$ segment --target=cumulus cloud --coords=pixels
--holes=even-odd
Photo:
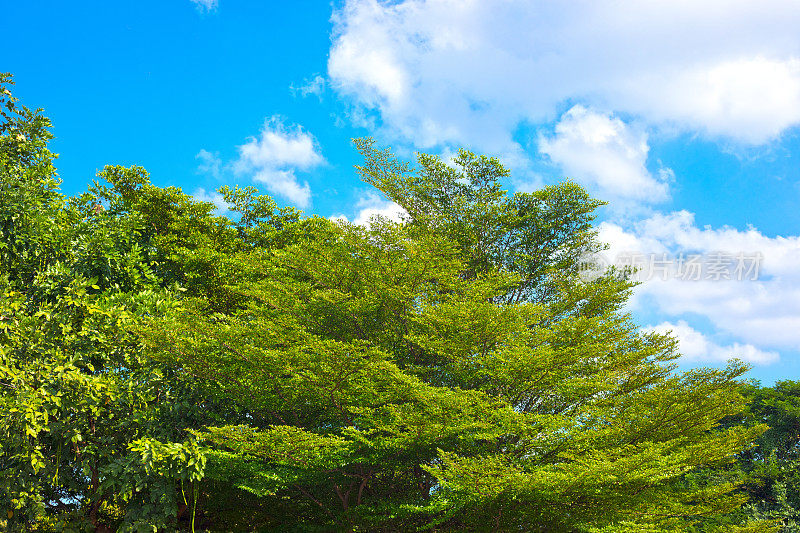
[[[663,168],[659,177],[653,176],[646,167],[649,148],[646,133],[634,130],[619,119],[608,114],[591,111],[577,104],[564,114],[556,125],[553,136],[540,135],[539,150],[562,168],[570,178],[597,189],[604,198],[612,197],[645,201],[660,201],[667,197],[667,185],[664,178],[670,171]]]
[[[658,0],[652,2],[589,0],[568,3],[516,1],[405,0],[391,3],[374,0],[348,0],[334,15],[334,32],[327,70],[333,88],[365,111],[378,117],[385,133],[424,149],[441,144],[469,145],[491,153],[517,153],[521,149],[513,134],[520,124],[549,122],[565,102],[582,102],[593,107],[634,114],[651,126],[669,126],[748,144],[763,144],[800,121],[800,3],[790,0],[755,2],[712,0],[702,2]]]
[[[238,147],[239,158],[233,165],[234,171],[239,174],[249,174],[256,181],[264,184],[271,193],[284,197],[299,207],[304,208],[310,204],[311,190],[307,181],[300,182],[296,175],[296,171],[308,171],[324,163],[324,159],[313,136],[298,125],[286,125],[280,117],[274,116],[266,121],[258,136],[250,138],[245,144]]]
[[[800,236],[768,237],[754,228],[743,230],[727,227],[717,228],[696,226],[693,213],[680,211],[667,214],[657,213],[628,227],[612,222],[603,222],[598,227],[600,240],[611,245],[604,255],[613,263],[634,253],[644,255],[643,269],[648,269],[648,257],[658,262],[667,257],[666,267],[641,278],[642,283],[635,292],[631,304],[634,309],[645,309],[672,317],[695,315],[704,317],[718,330],[755,346],[778,349],[800,350],[800,271],[796,268],[800,261]],[[682,260],[688,260],[691,256],[699,256],[705,269],[699,279],[680,277],[678,271]],[[728,257],[726,270],[731,279],[709,275],[709,265],[722,256]],[[749,257],[742,281],[736,275],[738,257]]]
[[[745,57],[668,72],[644,74],[651,86],[659,88],[654,92],[642,92],[637,86],[620,89],[622,99],[626,95],[629,102],[628,110],[640,113],[653,121],[672,122],[715,136],[723,136],[751,145],[758,145],[777,137],[786,129],[800,123],[800,60],[792,56],[781,59],[773,59],[759,55]]]
[[[768,237],[753,227],[743,230],[725,226],[718,228],[707,226],[701,228],[696,225],[694,213],[684,210],[666,213],[656,213],[647,218],[635,222],[629,230],[624,229],[618,224],[606,221],[598,225],[600,238],[611,245],[610,253],[615,255],[625,251],[684,252],[712,253],[717,251],[761,253],[763,257],[760,272],[771,279],[793,280],[800,281],[800,270],[796,269],[800,261],[800,236],[784,236]]]
[[[375,192],[370,191],[360,198],[355,206],[356,212],[352,222],[357,225],[366,226],[376,217],[383,218],[397,222],[400,222],[407,213],[400,205],[394,202],[383,198]],[[346,215],[337,215],[330,218],[335,220],[350,221]]]
[[[681,320],[676,323],[666,322],[653,326],[642,328],[643,330],[662,334],[670,333],[678,339],[682,358],[685,362],[724,362],[734,357],[755,365],[766,365],[777,362],[780,355],[774,351],[764,351],[750,344],[734,343],[730,345],[723,346],[714,342],[701,332],[693,328],[685,320]]]
[[[196,5],[199,10],[207,12],[214,10],[217,6],[218,2],[217,0],[189,0]]]

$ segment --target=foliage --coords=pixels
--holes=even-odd
[[[380,531],[434,528],[438,530],[681,530],[742,504],[733,482],[688,485],[681,476],[701,465],[725,465],[761,431],[762,427],[717,429],[717,420],[744,407],[735,380],[745,369],[735,362],[725,371],[701,370],[677,375],[669,362],[677,356],[673,338],[641,333],[621,310],[632,284],[613,273],[587,284],[576,275],[579,255],[596,247],[590,225],[595,203],[576,184],[566,183],[531,194],[506,195],[498,183],[508,172],[495,160],[462,152],[452,167],[431,156],[420,156],[416,171],[362,140],[364,178],[403,206],[408,214],[403,225],[377,219],[365,228],[310,217],[269,231],[273,244],[228,255],[233,273],[225,288],[239,295],[240,308],[216,314],[202,298],[188,300],[169,317],[152,320],[145,333],[152,355],[184,370],[220,399],[237,399],[255,418],[247,424],[212,426],[196,434],[214,448],[217,475],[268,501],[282,528],[299,527]]]
[[[676,341],[668,336],[642,333],[622,309],[634,285],[614,271],[588,283],[577,276],[580,257],[599,248],[591,224],[599,203],[570,181],[532,193],[508,194],[500,185],[509,173],[497,160],[462,151],[452,164],[421,154],[413,167],[363,139],[356,143],[364,158],[361,176],[407,210],[403,224],[377,218],[365,227],[303,215],[247,188],[221,189],[236,221],[213,215],[213,205],[195,201],[175,188],[156,188],[142,168],[106,167],[86,194],[67,199],[58,192],[47,120],[3,92],[0,149],[0,504],[9,510],[8,529],[155,531],[197,527],[210,530],[349,531],[672,531],[733,529],[721,519],[739,509],[746,496],[738,491],[736,476],[693,476],[699,467],[724,471],[764,431],[762,424],[719,424],[746,405],[737,380],[747,368],[733,361],[727,369],[675,372]],[[767,526],[753,521],[739,530],[764,530]]]
[[[765,424],[770,428],[756,440],[756,446],[743,452],[740,456],[738,466],[745,474],[747,481],[743,487],[749,499],[745,511],[750,517],[776,520],[781,523],[781,530],[788,533],[800,531],[800,382],[787,380],[778,382],[772,387],[763,387],[756,385],[749,385],[744,388],[745,396],[749,399],[747,414],[736,421],[750,425]]]
[[[131,328],[141,317],[163,314],[175,301],[168,271],[181,248],[149,228],[146,213],[133,212],[127,198],[136,183],[145,183],[146,175],[139,169],[109,168],[102,175],[118,185],[113,189],[97,184],[86,194],[68,200],[58,193],[52,154],[47,149],[49,121],[39,113],[18,105],[7,89],[9,77],[3,77],[3,122],[0,126],[0,387],[0,505],[8,517],[6,528],[23,529],[38,521],[56,528],[148,530],[177,519],[174,505],[181,482],[196,483],[202,476],[204,459],[195,441],[184,429],[211,421],[199,406],[191,384],[176,378],[175,371],[149,362]],[[158,205],[157,199],[176,195],[175,191],[152,188],[151,206]],[[186,204],[207,220],[209,207]],[[191,213],[183,213],[180,224],[192,224]]]

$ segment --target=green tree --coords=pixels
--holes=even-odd
[[[179,191],[151,187],[143,169],[111,167],[100,173],[112,186],[95,184],[88,193],[69,199],[60,194],[53,164],[55,156],[47,148],[50,122],[40,112],[22,107],[10,92],[11,77],[0,76],[0,386],[0,504],[7,529],[52,528],[108,530],[152,530],[160,525],[175,523],[181,510],[188,506],[180,487],[191,493],[203,473],[204,457],[196,441],[184,429],[234,417],[213,418],[216,412],[204,409],[191,384],[176,378],[173,370],[149,362],[132,328],[142,315],[161,315],[174,303],[175,283],[200,283],[180,275],[176,263],[203,260],[184,251],[192,238],[209,240],[226,230],[233,239],[236,231],[227,222],[210,217],[211,206],[189,202]],[[151,217],[133,201],[135,191],[140,199],[148,195]],[[174,223],[168,231],[151,223],[156,219],[162,224]],[[206,248],[225,251],[220,243]],[[170,213],[181,210],[180,217],[169,218]]]
[[[599,247],[591,226],[598,203],[569,181],[531,194],[508,194],[500,184],[509,173],[497,160],[462,151],[452,166],[425,154],[412,167],[366,141],[356,142],[365,159],[361,176],[407,210],[403,224],[375,218],[367,228],[303,215],[247,188],[221,191],[234,210],[233,220],[212,215],[212,205],[195,201],[175,188],[156,188],[142,168],[107,167],[86,194],[67,199],[58,192],[47,118],[16,103],[2,77],[0,146],[0,505],[8,512],[7,530],[158,531],[193,527],[223,531],[405,531],[420,528],[441,531],[677,531],[724,528],[716,518],[736,511],[747,496],[736,492],[736,476],[686,478],[699,467],[724,470],[764,429],[759,424],[718,424],[745,406],[737,380],[746,369],[736,362],[727,369],[675,372],[676,343],[668,336],[641,333],[622,309],[633,285],[613,271],[589,283],[578,277],[578,259]]]
[[[166,318],[153,319],[145,332],[152,356],[180,368],[220,401],[237,401],[254,415],[247,423],[216,426],[194,433],[210,447],[206,476],[257,494],[270,506],[275,529],[399,531],[420,527],[441,530],[611,531],[683,531],[740,506],[744,497],[733,492],[736,480],[687,484],[682,476],[700,466],[717,467],[729,463],[764,429],[760,426],[719,428],[718,421],[745,406],[736,381],[746,368],[735,361],[726,369],[675,373],[676,341],[668,336],[641,333],[622,309],[633,285],[613,271],[589,283],[577,276],[580,255],[598,248],[591,226],[596,203],[578,185],[568,182],[533,193],[508,195],[499,182],[509,174],[497,160],[462,151],[451,166],[432,156],[420,155],[414,168],[366,140],[356,142],[365,159],[361,176],[407,210],[403,224],[377,219],[367,228],[311,217],[285,225],[253,228],[249,236],[260,244],[226,256],[231,276],[224,284],[240,305],[224,313],[202,298],[188,298]]]
[[[744,387],[744,393],[748,401],[747,415],[735,418],[735,423],[744,423],[749,425],[762,424],[769,426],[766,432],[757,439],[756,446],[741,453],[738,465],[744,472],[746,482],[743,487],[749,498],[744,511],[750,516],[778,520],[781,524],[781,532],[800,532],[800,383],[789,380],[779,381],[772,387],[749,385]]]

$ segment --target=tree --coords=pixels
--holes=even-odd
[[[680,531],[740,506],[744,498],[733,492],[735,481],[686,484],[682,475],[700,467],[727,464],[763,430],[762,426],[719,428],[717,421],[744,408],[736,380],[746,369],[735,361],[726,369],[675,373],[676,341],[668,336],[641,333],[621,309],[633,285],[613,272],[587,284],[577,276],[579,256],[598,247],[591,226],[596,203],[574,182],[509,196],[499,184],[508,173],[497,160],[462,151],[451,166],[432,156],[420,155],[415,169],[365,140],[356,142],[365,159],[361,176],[407,210],[403,224],[375,218],[367,228],[310,217],[278,228],[266,223],[251,230],[256,245],[226,257],[230,274],[224,289],[238,295],[239,306],[221,313],[202,298],[189,298],[166,320],[158,317],[144,331],[151,354],[201,382],[220,401],[236,401],[254,415],[247,423],[209,427],[194,434],[210,447],[206,476],[247,490],[269,502],[275,529],[395,531],[420,527],[441,530],[614,531]]]
[[[756,440],[756,446],[742,452],[736,466],[744,472],[746,481],[743,488],[748,497],[748,502],[743,511],[754,518],[767,518],[780,521],[782,532],[800,532],[800,385],[797,381],[783,380],[770,387],[763,387],[756,384],[750,384],[743,387],[748,403],[746,414],[735,418],[729,423],[743,423],[747,425],[765,424],[770,428]]]
[[[69,199],[60,194],[53,164],[55,156],[47,148],[50,122],[40,113],[19,105],[8,89],[12,80],[5,74],[0,79],[0,327],[0,503],[8,530],[40,528],[149,530],[176,521],[181,503],[187,506],[180,489],[185,483],[187,492],[200,479],[205,457],[186,429],[221,420],[204,411],[190,383],[176,379],[171,369],[150,363],[131,328],[143,315],[159,315],[172,304],[174,258],[183,248],[155,226],[125,198],[148,181],[143,169],[112,167],[100,174],[114,186],[94,185],[88,193]],[[199,218],[235,235],[233,228],[209,217],[210,206],[188,202],[178,191],[150,188],[150,205],[184,209],[180,219],[185,228]],[[210,239],[214,233],[208,226],[195,229],[194,236]],[[159,213],[161,223],[169,220],[168,209]]]
[[[407,210],[402,224],[375,218],[367,228],[303,215],[247,188],[222,190],[234,213],[231,219],[214,216],[212,204],[197,202],[177,189],[155,187],[141,167],[106,167],[86,194],[69,199],[58,193],[47,118],[16,103],[3,76],[0,139],[0,505],[6,509],[9,530],[153,531],[192,528],[227,531],[404,531],[408,530],[643,531],[712,530],[746,499],[723,469],[763,432],[763,425],[718,424],[745,406],[737,380],[746,368],[735,362],[725,370],[675,371],[676,342],[668,336],[642,333],[622,310],[633,284],[613,271],[589,283],[578,277],[578,259],[598,247],[591,225],[598,203],[570,181],[532,193],[509,195],[500,184],[509,173],[497,160],[462,151],[452,166],[425,154],[411,167],[366,140],[356,142],[365,159],[361,176]],[[722,475],[687,481],[687,474],[700,467],[719,469]]]

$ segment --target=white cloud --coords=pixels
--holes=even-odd
[[[199,10],[207,12],[216,9],[219,0],[189,0],[197,6]]]
[[[197,188],[192,195],[197,201],[204,202],[208,202],[216,205],[215,214],[222,215],[231,209],[231,205],[226,202],[221,194],[215,191],[208,192],[203,188]]]
[[[303,209],[310,204],[311,192],[309,184],[298,180],[295,171],[308,171],[324,163],[315,138],[298,125],[286,126],[280,117],[274,116],[267,120],[258,137],[251,137],[247,143],[238,147],[239,157],[233,166],[235,172],[242,174],[251,174],[254,180],[263,183],[271,193],[282,196]]]
[[[400,222],[407,213],[400,205],[392,201],[381,198],[377,193],[370,191],[359,199],[356,205],[356,213],[353,220],[354,224],[363,226],[367,226],[374,217],[379,217],[398,222]],[[348,217],[344,215],[337,215],[330,218],[336,220],[349,221]]]
[[[198,172],[208,174],[218,179],[221,175],[222,165],[223,165],[218,153],[213,153],[204,149],[202,149],[196,154],[195,159],[199,160],[198,169],[197,167]]]
[[[324,77],[320,75],[316,75],[311,79],[305,79],[302,85],[295,87],[293,83],[290,86],[290,90],[294,96],[299,95],[303,97],[307,97],[310,95],[314,95],[321,100],[326,87],[326,81]]]
[[[276,115],[265,122],[258,138],[252,136],[247,143],[239,147],[240,157],[239,163],[248,166],[260,167],[265,166],[293,166],[303,170],[309,169],[322,163],[323,159],[318,151],[314,137],[298,125],[288,127],[284,125],[282,119]]]
[[[636,86],[620,90],[629,97],[629,110],[640,113],[655,121],[679,123],[715,136],[726,136],[747,144],[758,145],[776,137],[784,130],[800,122],[800,61],[795,55],[775,60],[758,55],[738,58],[709,65],[701,65],[682,70],[645,74],[644,78],[658,90],[648,93]]]
[[[681,251],[690,252],[711,253],[719,251],[738,252],[758,252],[762,254],[761,273],[776,279],[800,281],[800,271],[797,267],[800,262],[800,236],[783,236],[769,237],[752,227],[744,231],[726,226],[715,228],[708,226],[701,228],[695,224],[694,214],[684,210],[666,214],[656,213],[649,217],[634,223],[632,229],[627,231],[617,224],[610,222],[602,222],[598,227],[601,239],[612,244],[611,254],[627,251],[645,251],[677,253]]]
[[[255,181],[263,183],[270,192],[276,195],[284,197],[293,203],[298,207],[305,208],[310,204],[311,192],[310,185],[306,182],[300,183],[297,179],[293,170],[279,170],[270,168],[266,168],[256,172],[253,177]]]
[[[392,3],[373,0],[349,0],[334,15],[334,36],[327,69],[333,88],[382,120],[382,133],[426,149],[439,144],[459,144],[498,154],[520,152],[513,133],[520,124],[552,121],[563,102],[583,102],[597,108],[635,114],[647,124],[669,126],[751,144],[764,143],[800,121],[800,3],[793,0],[737,1],[658,0],[649,2],[600,0],[580,0],[576,2],[445,0],[406,0]]]
[[[667,197],[667,185],[663,177],[671,171],[665,168],[657,179],[646,168],[649,147],[646,133],[637,131],[611,115],[591,111],[578,104],[564,114],[555,126],[555,134],[551,137],[541,135],[539,141],[539,150],[562,168],[569,177],[599,191],[602,197],[622,198],[643,201],[660,201]]]
[[[700,332],[691,327],[686,321],[681,320],[676,323],[664,322],[655,326],[649,326],[641,329],[662,334],[670,333],[678,339],[683,361],[692,362],[724,362],[734,357],[755,365],[766,365],[779,361],[779,356],[778,352],[761,350],[750,344],[735,343],[725,346],[717,344]]]
[[[685,210],[666,214],[657,213],[628,227],[610,222],[599,223],[599,239],[612,245],[605,255],[611,262],[625,253],[667,254],[670,271],[663,280],[660,275],[645,278],[635,292],[630,306],[673,317],[693,315],[704,317],[718,330],[755,346],[777,349],[800,350],[800,269],[800,236],[768,237],[752,227],[744,231],[728,227],[697,227],[693,215]],[[735,275],[735,257],[739,252],[753,259],[759,253],[758,279],[737,281],[733,274],[731,280],[711,279],[704,273],[699,280],[682,280],[674,275],[680,255],[701,254],[706,262],[713,261],[717,252],[733,254],[734,262],[727,268]],[[751,259],[747,267],[755,264]]]

